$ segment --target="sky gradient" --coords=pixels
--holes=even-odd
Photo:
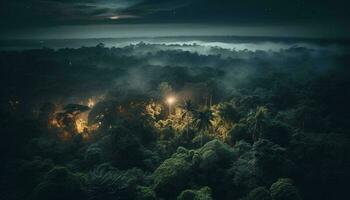
[[[235,35],[252,36],[311,37],[347,38],[349,31],[347,24],[349,17],[349,6],[346,0],[296,0],[292,1],[286,0],[222,0],[218,1],[214,0],[1,0],[0,11],[1,39],[14,38],[74,38],[78,37],[85,38],[95,37],[154,36],[199,35]],[[141,35],[143,30],[146,35]]]

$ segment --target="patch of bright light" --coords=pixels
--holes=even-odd
[[[168,96],[170,97],[167,97],[166,102],[170,105],[175,103],[176,102],[176,98],[172,96]]]
[[[108,19],[113,20],[128,19],[138,18],[138,16],[134,15],[112,15],[114,16],[109,16]]]
[[[112,16],[108,18],[111,20],[116,20],[120,19],[120,16]]]

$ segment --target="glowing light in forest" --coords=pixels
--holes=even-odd
[[[95,101],[91,98],[88,99],[88,104],[87,104],[89,108],[90,108],[94,107],[95,103]]]
[[[77,119],[75,123],[76,123],[76,128],[78,133],[82,133],[88,130],[87,122],[83,119],[79,118],[80,119]]]
[[[169,96],[169,98],[168,96],[166,100],[167,104],[171,105],[175,103],[176,102],[176,98],[172,96]]]
[[[166,103],[167,103],[169,107],[169,111],[168,114],[171,115],[172,105],[176,102],[176,98],[173,96],[168,96],[166,99]]]
[[[50,119],[49,122],[49,126],[51,127],[60,128],[61,126],[56,118],[52,118],[54,119]]]

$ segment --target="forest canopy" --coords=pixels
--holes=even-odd
[[[158,44],[141,42],[121,47],[107,47],[102,43],[92,47],[54,49],[46,48],[30,50],[0,52],[1,79],[0,118],[1,145],[0,190],[4,199],[13,200],[26,199],[30,200],[79,199],[99,200],[154,199],[202,200],[221,199],[271,200],[304,199],[344,199],[348,196],[350,157],[349,125],[350,119],[350,87],[349,54],[345,46],[313,43],[301,44],[287,43],[281,48],[259,49],[235,49],[228,45],[213,46],[202,43],[185,44],[171,43]]]

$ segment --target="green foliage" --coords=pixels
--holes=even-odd
[[[232,163],[237,159],[236,153],[226,144],[218,140],[212,140],[204,145],[204,146],[194,151],[192,162],[194,165],[194,171],[193,175],[197,184],[205,184],[213,189],[213,195],[217,198],[222,198],[228,196],[231,191],[232,184],[230,184],[231,175],[230,177],[227,170],[231,167]]]
[[[154,183],[153,186],[158,195],[162,197],[166,197],[172,194],[167,193],[171,190],[173,194],[179,192],[187,186],[189,182],[189,178],[192,172],[192,159],[193,153],[184,148],[179,148],[176,153],[172,155],[169,159],[165,160],[155,171],[153,174]]]
[[[4,76],[2,95],[0,99],[1,165],[0,184],[2,199],[85,199],[91,200],[144,199],[210,199],[258,199],[262,200],[299,199],[301,195],[306,199],[348,199],[350,142],[349,137],[350,124],[349,66],[328,68],[327,72],[313,67],[347,62],[323,62],[322,57],[334,56],[324,48],[319,54],[316,49],[309,50],[303,47],[294,47],[276,52],[227,50],[213,46],[208,52],[216,55],[197,54],[191,51],[200,45],[184,45],[180,48],[191,48],[189,52],[180,50],[171,51],[142,43],[123,48],[87,47],[78,49],[40,50],[17,52],[0,52],[0,61]],[[88,115],[89,124],[99,125],[85,138],[76,133],[76,117],[83,112]],[[89,107],[85,106],[83,98],[90,98],[101,91],[107,91],[89,113]],[[170,116],[166,115],[168,108],[164,103],[165,95],[175,95],[178,101],[172,107],[175,112]],[[55,119],[70,139],[61,140],[62,132],[48,124],[49,119]],[[297,186],[291,181],[279,177],[289,177],[298,182]],[[54,103],[40,103],[44,99],[52,99]],[[73,103],[66,106],[55,104],[68,101]],[[349,57],[342,51],[336,58]],[[312,61],[317,54],[322,55],[317,61]],[[184,98],[192,100],[179,105]],[[159,67],[160,62],[170,66]],[[176,47],[170,44],[166,49]],[[273,57],[274,63],[267,60]],[[264,188],[271,186],[270,191]],[[300,196],[296,188],[300,188]],[[154,52],[147,51],[154,48]]]
[[[186,117],[185,116],[190,114],[196,111],[195,105],[193,103],[190,99],[186,100],[185,100],[184,104],[180,107],[185,111],[182,116],[182,117]]]
[[[213,114],[211,110],[206,108],[207,109],[200,110],[196,112],[194,118],[195,116],[195,125],[199,131],[205,131],[209,129],[212,126]]]
[[[234,148],[235,152],[239,155],[237,156],[241,156],[245,153],[250,151],[252,147],[252,145],[251,144],[246,142],[242,140],[238,142],[234,145]]]
[[[272,184],[270,189],[272,198],[274,200],[301,200],[298,189],[295,187],[292,180],[287,178],[280,178],[282,179],[278,179],[276,182]]]
[[[103,138],[103,145],[104,149],[114,165],[124,169],[131,167],[140,166],[144,163],[142,163],[144,156],[142,149],[142,146],[138,137],[134,134],[132,130],[129,129],[122,126],[118,126],[110,129],[108,135]]]
[[[203,146],[203,144],[204,144],[212,140],[213,139],[211,135],[205,134],[197,134],[192,140],[192,142],[194,146],[194,147],[199,148]]]
[[[288,160],[285,154],[285,149],[276,144],[275,144],[268,140],[260,139],[251,146],[247,143],[243,142],[236,143],[235,149],[239,157],[237,161],[233,163],[230,172],[234,178],[232,180],[234,185],[239,188],[239,191],[243,193],[248,192],[260,185],[267,185],[271,184],[279,177],[288,175],[292,173],[294,169],[293,164],[290,160]]]
[[[231,104],[227,103],[223,103],[225,104],[219,104],[219,109],[218,107],[219,113],[219,114],[222,120],[229,123],[238,122],[241,116],[240,115],[236,108]]]
[[[254,188],[257,187],[258,183],[258,175],[256,163],[256,160],[254,156],[254,153],[250,151],[243,153],[236,162],[234,162],[230,170],[230,172],[233,176],[232,181],[235,186],[238,187],[240,192],[244,194],[244,193],[249,191]]]
[[[269,114],[269,111],[267,107],[263,106],[258,106],[254,112],[249,112],[247,117],[246,120],[247,123],[249,127],[249,131],[251,134],[252,139],[253,141],[257,141],[261,136],[263,129],[266,125]]]
[[[291,138],[291,135],[289,127],[286,124],[279,121],[274,120],[270,120],[263,129],[261,134],[261,138],[267,139],[272,141],[273,142],[282,146],[286,146],[288,145]]]
[[[286,154],[286,149],[279,146],[279,145],[275,144],[268,140],[261,139],[254,143],[252,150],[254,154],[255,160],[257,167],[257,171],[260,176],[264,177],[263,183],[271,184],[275,180],[279,177],[288,175],[292,173],[294,165],[288,158]]]
[[[84,159],[87,165],[92,166],[96,165],[101,164],[102,161],[103,163],[103,152],[101,148],[98,145],[94,144],[92,145],[90,145],[86,151],[84,157]]]
[[[210,188],[208,187],[204,187],[198,190],[186,190],[182,191],[180,195],[177,198],[177,200],[212,200],[211,193],[212,192]]]
[[[313,134],[309,133],[299,132],[293,135],[289,148],[289,152],[294,162],[298,164],[297,167],[300,169],[297,176],[292,178],[298,181],[298,186],[303,193],[303,198],[308,199],[314,197],[331,199],[335,197],[347,197],[347,184],[349,179],[345,175],[349,169],[344,163],[350,163],[350,144],[349,146],[350,140],[347,134],[338,134],[334,133],[330,134],[324,133],[325,134],[315,133]],[[320,188],[327,188],[325,193],[320,193]],[[332,196],[325,196],[331,194],[327,192],[328,191],[332,191]],[[316,164],[318,167],[314,168]]]
[[[272,200],[269,190],[268,190],[264,187],[258,187],[249,192],[247,198],[245,199],[250,200]]]
[[[217,140],[212,140],[204,145],[203,147],[197,150],[195,154],[196,158],[197,159],[193,161],[198,165],[199,170],[207,171],[209,172],[218,168],[225,168],[229,167],[232,162],[236,159],[236,156],[233,150],[227,145]]]
[[[36,200],[54,200],[71,199],[84,200],[84,194],[81,188],[81,181],[79,177],[74,174],[64,167],[55,167],[48,172],[42,182],[38,184],[34,190],[32,196],[31,194],[31,199]]]
[[[47,159],[43,159],[40,157],[36,157],[32,160],[28,161],[22,161],[18,171],[18,178],[19,178],[17,187],[24,195],[28,195],[35,187],[35,186],[39,184],[42,178],[48,171],[52,169],[54,165],[53,164],[52,160]]]
[[[113,167],[109,164],[102,164],[87,174],[85,184],[85,189],[89,200],[101,200],[124,199],[130,199],[135,198],[136,189],[137,185],[142,183],[143,179],[143,172],[138,169],[131,169],[124,171],[119,170]]]
[[[156,195],[152,188],[148,187],[139,186],[135,189],[137,190],[137,195],[136,199],[139,200],[156,200]]]
[[[249,134],[248,127],[246,124],[242,123],[236,123],[232,128],[229,133],[230,137],[231,143],[234,144],[239,141],[242,140],[249,142],[252,141],[251,135]]]

